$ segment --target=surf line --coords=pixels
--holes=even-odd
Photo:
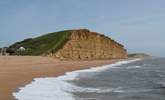
[[[71,92],[76,91],[76,89],[81,89],[81,88],[74,85],[66,81],[74,80],[78,77],[80,73],[89,72],[100,72],[113,67],[121,65],[130,63],[141,60],[142,59],[134,59],[132,60],[126,60],[117,62],[113,64],[106,65],[98,67],[92,67],[89,69],[79,70],[70,72],[66,72],[66,74],[61,76],[56,77],[40,78],[35,78],[31,83],[26,85],[25,87],[21,87],[19,91],[18,92],[14,92],[13,95],[16,99],[21,100],[55,100],[75,100],[75,96],[70,93]]]

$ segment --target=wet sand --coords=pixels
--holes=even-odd
[[[115,62],[118,60],[103,60],[85,61],[60,61],[56,59],[46,57],[34,56],[0,56],[0,100],[15,100],[13,96],[12,97],[12,93],[18,91],[20,86],[21,87],[22,87],[31,82],[34,78],[43,77],[54,77],[65,74],[65,72],[66,72],[83,69],[94,67],[102,65],[110,64]]]

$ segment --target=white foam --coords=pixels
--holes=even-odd
[[[80,92],[93,93],[102,93],[115,92],[122,91],[121,88],[122,87],[112,88],[91,88],[81,87],[75,86],[72,88],[72,92]]]
[[[126,69],[135,69],[142,68],[142,66],[130,66],[126,67]]]
[[[110,88],[110,89],[87,88],[81,87],[76,86],[66,81],[71,80],[77,79],[80,74],[80,73],[89,72],[98,72],[111,68],[115,68],[115,67],[120,65],[129,63],[134,62],[139,60],[141,59],[135,59],[133,60],[121,61],[114,64],[107,65],[99,67],[94,67],[90,69],[80,70],[71,72],[67,72],[65,75],[57,77],[41,78],[36,78],[29,84],[22,88],[20,88],[20,91],[16,92],[13,93],[13,95],[16,99],[21,100],[75,100],[74,95],[73,95],[70,93],[69,92],[79,91],[80,92],[86,91],[93,92],[101,93],[106,92],[117,90],[117,89]]]

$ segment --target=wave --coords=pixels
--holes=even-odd
[[[156,82],[157,86],[157,88],[165,88],[165,82]]]
[[[113,91],[118,91],[120,92],[119,88],[101,89],[103,88],[97,89],[99,88],[89,88],[79,87],[75,85],[68,82],[66,81],[72,80],[76,80],[74,79],[78,78],[79,74],[83,72],[98,72],[103,71],[110,68],[114,68],[117,66],[121,65],[126,64],[140,60],[141,59],[136,59],[132,60],[122,61],[116,63],[99,67],[93,67],[89,69],[80,70],[71,72],[67,72],[65,75],[57,77],[41,78],[36,78],[29,84],[24,87],[20,88],[21,89],[17,92],[14,92],[13,95],[16,99],[21,100],[75,100],[75,96],[70,93],[75,91],[84,92],[82,91],[86,92],[87,91],[92,92],[103,93]]]
[[[142,66],[130,66],[126,67],[126,69],[135,69],[142,68]]]
[[[90,88],[82,87],[74,86],[71,91],[68,92],[79,92],[84,93],[82,92],[89,93],[103,93],[116,92],[123,92],[123,90],[121,90],[121,87],[113,88]]]

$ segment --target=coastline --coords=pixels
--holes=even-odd
[[[34,78],[49,77],[56,77],[62,75],[63,75],[67,72],[69,72],[77,70],[88,69],[92,67],[102,66],[105,65],[114,63],[121,60],[122,59],[110,60],[102,60],[84,61],[59,61],[59,60],[47,57],[35,56],[3,56],[5,57],[0,57],[0,82],[1,80],[0,86],[2,87],[0,90],[0,99],[5,100],[15,100],[13,96],[12,95],[13,92],[17,92],[19,89],[19,88],[24,86],[32,81],[33,81]]]
[[[53,99],[60,100],[74,100],[79,97],[77,97],[72,94],[72,92],[81,91],[95,91],[99,93],[99,92],[103,92],[112,91],[112,89],[107,89],[89,88],[81,87],[77,86],[74,84],[70,83],[70,81],[77,80],[81,75],[91,73],[99,73],[103,72],[108,69],[108,70],[112,68],[118,68],[118,66],[125,64],[131,63],[137,61],[141,60],[139,59],[133,59],[131,60],[124,60],[116,62],[112,64],[104,65],[97,67],[93,67],[86,69],[79,70],[68,72],[67,72],[63,75],[62,75],[55,77],[36,78],[30,83],[24,86],[25,87],[20,87],[20,91],[16,92],[13,93],[13,96],[19,100],[55,100]]]

